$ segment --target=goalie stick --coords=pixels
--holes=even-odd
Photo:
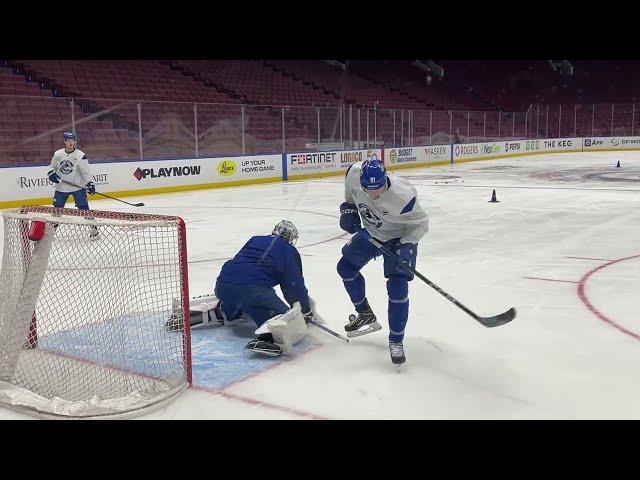
[[[514,307],[500,314],[489,317],[481,317],[450,295],[410,266],[405,266],[405,268],[414,274],[428,285],[435,289],[435,290],[468,314],[481,324],[488,328],[500,326],[510,322],[516,317],[516,311]],[[386,248],[379,242],[369,236],[368,240],[386,255],[397,258],[397,255]]]
[[[347,343],[349,343],[349,339],[346,337],[339,334],[319,323],[314,320],[310,320],[309,323],[312,324],[317,327],[329,334]]]
[[[310,320],[309,323],[312,324],[327,333],[349,344],[349,339],[346,337],[337,333],[324,325],[326,322],[323,317],[318,313],[316,304],[314,300],[310,298],[311,307],[314,313],[314,315],[317,320]]]

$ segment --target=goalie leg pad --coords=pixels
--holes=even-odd
[[[191,327],[197,327],[214,324],[223,325],[227,319],[220,307],[220,301],[213,295],[202,295],[190,299],[189,304],[189,319]],[[172,308],[173,312],[166,326],[171,331],[182,329],[181,306],[181,300],[175,297],[172,301]]]
[[[255,332],[256,335],[271,333],[273,336],[275,344],[281,346],[284,354],[290,354],[294,345],[304,338],[307,332],[307,326],[301,311],[300,303],[296,302],[292,308],[283,314],[271,318],[261,325]]]

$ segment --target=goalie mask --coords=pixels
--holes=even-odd
[[[298,233],[297,229],[294,224],[290,221],[286,220],[282,220],[275,226],[272,232],[273,235],[277,235],[288,241],[291,245],[295,245],[298,238]]]

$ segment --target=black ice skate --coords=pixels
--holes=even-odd
[[[349,317],[349,324],[344,327],[348,337],[355,337],[365,335],[380,330],[381,326],[377,322],[375,314],[370,310],[363,312],[358,312],[357,318],[353,313]]]
[[[403,348],[403,342],[390,342],[389,347],[391,358],[393,364],[403,364],[406,360]]]
[[[98,238],[99,233],[98,232],[98,228],[95,226],[91,226],[90,229],[90,233],[89,237],[93,240]]]
[[[273,337],[271,333],[259,335],[256,339],[249,342],[245,347],[245,349],[254,352],[273,357],[279,357],[282,353],[282,348],[274,343],[273,342]]]

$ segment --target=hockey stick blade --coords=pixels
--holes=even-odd
[[[483,325],[490,328],[500,326],[506,324],[510,322],[515,318],[516,314],[516,309],[513,307],[505,312],[495,316],[491,317],[477,317],[476,319]]]

